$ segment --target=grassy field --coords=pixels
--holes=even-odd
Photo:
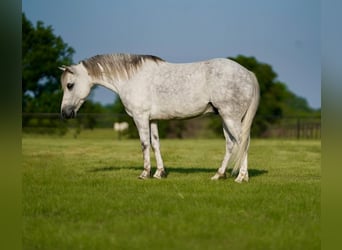
[[[251,144],[249,162],[250,183],[237,184],[232,177],[222,181],[211,181],[210,177],[214,174],[224,155],[224,140],[162,140],[162,152],[169,175],[167,179],[161,180],[152,179],[143,181],[136,178],[142,172],[142,159],[139,140],[126,140],[118,141],[112,133],[102,132],[82,132],[76,140],[72,136],[60,137],[36,136],[23,135],[22,143],[23,181],[23,249],[189,249],[193,250],[200,249],[320,249],[320,214],[321,150],[320,141],[262,140],[254,139]]]

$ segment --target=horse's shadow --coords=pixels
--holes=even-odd
[[[177,173],[185,174],[202,173],[216,173],[217,169],[211,168],[202,168],[196,167],[198,168],[180,167],[166,167],[166,170],[168,174]],[[102,172],[113,171],[126,170],[132,170],[141,171],[144,169],[140,166],[130,166],[126,167],[120,166],[104,166],[106,167],[101,167],[93,168],[86,171],[89,172],[93,173]],[[257,169],[248,169],[248,173],[250,177],[253,177],[265,174],[269,173],[268,172],[267,170]],[[232,170],[232,168],[228,168],[230,169],[227,169],[227,173],[231,174]]]

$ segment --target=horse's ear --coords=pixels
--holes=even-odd
[[[67,70],[66,69],[66,66],[62,65],[63,66],[59,66],[58,68],[63,71]]]
[[[68,73],[74,74],[74,73],[71,68],[72,67],[68,66],[63,65],[57,68],[61,69],[59,70],[70,72]]]

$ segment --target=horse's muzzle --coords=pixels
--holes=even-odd
[[[74,111],[74,107],[68,106],[64,108],[63,108],[61,112],[61,116],[63,119],[67,119],[74,118],[76,114],[75,109]]]

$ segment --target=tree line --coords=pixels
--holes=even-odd
[[[43,22],[39,21],[34,25],[26,17],[24,13],[22,15],[22,109],[23,113],[58,113],[60,109],[60,105],[62,97],[62,91],[60,87],[60,77],[61,73],[58,67],[61,65],[69,65],[74,63],[72,58],[76,50],[63,41],[61,37],[54,34],[52,26],[46,26]],[[260,102],[256,117],[252,129],[252,134],[257,136],[265,132],[269,126],[278,122],[285,117],[302,116],[320,116],[320,110],[315,110],[308,105],[306,99],[298,96],[287,88],[286,83],[281,82],[277,79],[277,75],[272,66],[266,63],[260,62],[254,57],[248,57],[241,54],[236,57],[228,57],[255,73],[260,85]],[[125,114],[124,108],[119,98],[116,98],[112,104],[105,106],[89,100],[81,107],[80,113],[112,113]],[[184,121],[169,122],[160,121],[160,134],[166,136],[171,133],[176,134],[177,138],[177,130],[184,130],[186,125]],[[222,134],[222,127],[220,119],[213,119],[209,126],[216,134]],[[96,120],[92,119],[88,125],[90,128],[96,124]],[[23,118],[23,126],[29,121]],[[132,131],[132,136],[137,136],[136,132]]]

